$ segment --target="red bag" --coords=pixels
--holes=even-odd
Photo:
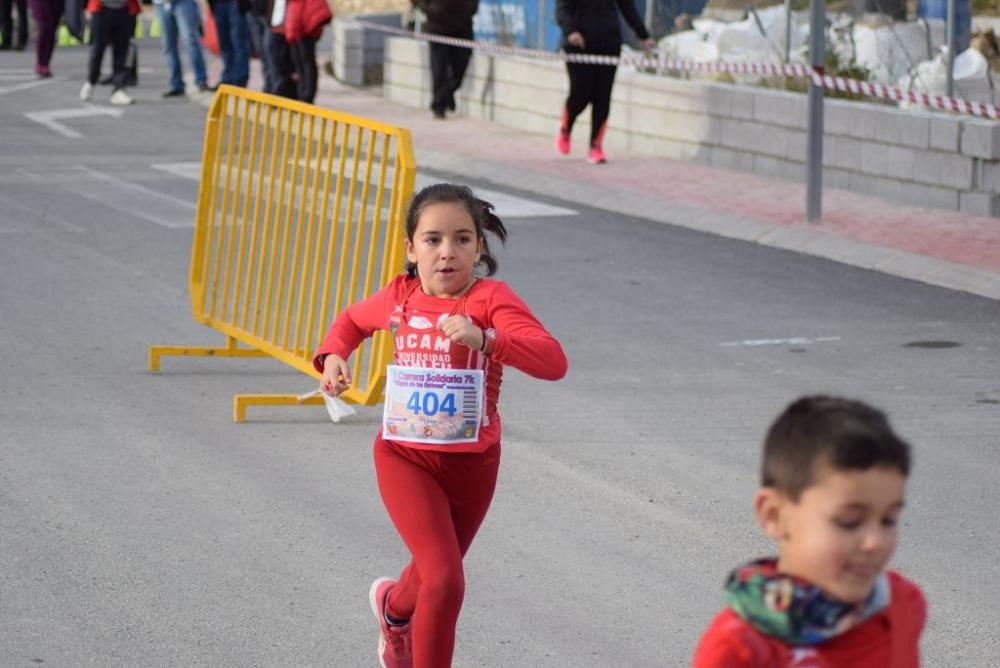
[[[325,25],[331,22],[333,15],[327,0],[288,0],[287,5],[284,24],[284,33],[288,44],[294,44],[304,37],[310,37],[318,40]]]
[[[203,35],[201,40],[201,44],[216,56],[220,56],[220,50],[217,29],[213,14],[210,7],[208,11],[202,12],[203,31]]]

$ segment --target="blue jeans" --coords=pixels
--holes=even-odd
[[[277,87],[276,78],[276,67],[274,59],[268,49],[269,45],[267,35],[272,32],[268,16],[247,12],[246,17],[249,38],[253,48],[260,58],[264,80],[264,92],[273,93]]]
[[[237,0],[215,0],[213,11],[216,25],[220,50],[223,62],[223,70],[220,83],[245,86],[249,77],[250,40],[246,20]]]
[[[163,50],[169,73],[171,90],[185,90],[178,48],[178,37],[182,40],[195,76],[195,83],[200,86],[207,86],[206,68],[202,50],[199,40],[200,26],[200,14],[195,0],[166,0],[155,5],[162,31]]]

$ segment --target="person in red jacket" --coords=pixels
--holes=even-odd
[[[318,75],[316,56],[316,45],[321,36],[325,25],[332,20],[333,14],[326,0],[288,0],[282,32],[289,47],[297,80],[297,99],[309,103],[313,103],[317,91]]]
[[[764,532],[779,545],[779,557],[752,562],[732,572],[725,586],[728,607],[714,619],[696,647],[693,668],[916,668],[919,664],[919,638],[926,620],[926,601],[916,585],[886,567],[895,550],[898,523],[911,464],[910,446],[894,433],[884,413],[861,402],[816,395],[793,402],[771,426],[764,443],[761,487],[754,500],[755,514]]]
[[[374,442],[375,470],[382,501],[413,559],[397,579],[378,578],[368,595],[380,628],[378,658],[383,668],[445,668],[452,663],[456,624],[464,594],[463,559],[487,511],[495,489],[500,455],[501,421],[497,406],[504,368],[510,366],[539,379],[558,380],[567,372],[567,361],[559,342],[548,333],[525,304],[506,283],[475,275],[479,266],[488,277],[498,269],[485,235],[488,231],[503,242],[507,231],[490,204],[478,199],[468,187],[440,183],[421,190],[412,201],[406,218],[406,271],[373,296],[340,312],[313,360],[321,375],[321,389],[336,397],[352,383],[347,358],[362,340],[378,330],[392,331],[396,363],[388,368],[383,425]]]

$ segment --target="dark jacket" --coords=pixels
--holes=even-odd
[[[447,36],[466,37],[472,33],[473,25],[473,16],[478,12],[478,0],[412,0],[413,4],[424,13],[427,19],[423,28],[424,32]]]
[[[570,51],[581,52],[579,48],[569,45],[566,41],[567,36],[575,31],[581,33],[585,41],[585,47],[582,52],[616,54],[620,51],[622,41],[618,14],[619,10],[631,28],[640,39],[647,39],[649,35],[634,5],[632,0],[557,0],[556,19],[563,33],[563,48]]]

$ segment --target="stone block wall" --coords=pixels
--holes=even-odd
[[[1000,217],[1000,123],[963,116],[906,110],[875,103],[826,99],[824,126],[824,182],[828,187],[843,188],[908,204]],[[684,80],[618,70],[605,146],[608,151],[623,150],[802,181],[805,177],[807,107],[805,94],[734,85]],[[458,113],[526,131],[555,136],[568,86],[563,64],[522,59],[492,58],[477,53],[473,56],[465,82],[457,97]],[[383,94],[392,101],[416,107],[430,107],[430,84],[427,44],[393,36],[386,39]],[[574,130],[574,146],[583,145],[589,135],[589,110],[580,118]]]
[[[387,33],[364,29],[354,21],[352,15],[338,16],[333,20],[331,53],[334,76],[339,80],[351,86],[363,86],[383,83],[384,45]],[[385,13],[383,14],[366,14],[359,17],[367,21],[399,28],[402,22],[402,13]]]

